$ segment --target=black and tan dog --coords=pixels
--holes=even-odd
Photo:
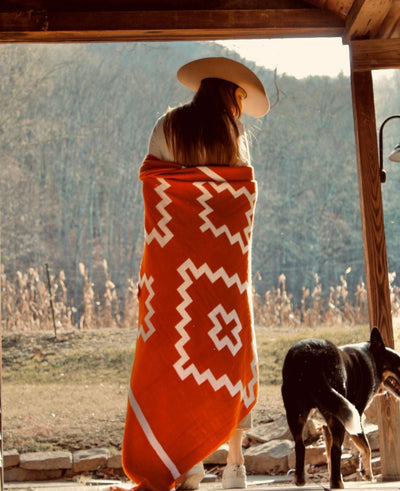
[[[285,358],[282,373],[283,377],[282,392],[289,427],[295,442],[296,464],[294,482],[300,486],[305,484],[304,460],[305,456],[305,447],[302,436],[303,429],[311,409],[317,408],[327,421],[324,429],[331,488],[343,488],[340,465],[343,440],[346,430],[362,454],[361,471],[366,479],[373,479],[370,458],[371,454],[370,447],[363,430],[361,416],[367,406],[382,385],[400,398],[400,356],[393,350],[385,346],[379,331],[375,326],[371,332],[369,342],[338,347],[329,341],[320,339],[310,339],[298,342],[290,348]]]

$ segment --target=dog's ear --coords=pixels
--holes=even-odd
[[[385,349],[385,344],[378,328],[377,327],[373,327],[371,331],[370,338],[370,343],[372,348],[377,351],[381,351]]]

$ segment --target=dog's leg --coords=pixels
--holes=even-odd
[[[323,430],[325,442],[327,459],[328,469],[329,475],[331,475],[331,453],[332,445],[333,441],[331,432],[328,426],[324,425],[323,426]]]
[[[287,421],[295,443],[295,450],[296,460],[294,482],[297,486],[303,486],[305,483],[305,472],[304,468],[305,456],[305,447],[303,439],[303,429],[308,417],[311,407],[307,402],[307,396],[304,400],[304,394],[297,392],[297,386],[292,382],[290,383],[283,383],[281,389],[282,397],[286,411]]]
[[[357,447],[360,451],[362,460],[360,468],[360,472],[363,478],[369,480],[374,480],[373,475],[371,461],[371,451],[369,443],[364,433],[356,435],[349,435]]]
[[[303,432],[304,426],[307,420],[308,412],[306,414],[302,414],[298,415],[297,423],[292,430],[292,432],[295,443],[296,467],[295,472],[294,483],[298,486],[303,486],[306,480],[305,477],[305,445],[303,439]]]
[[[296,465],[294,479],[294,483],[298,486],[303,486],[305,483],[305,472],[304,468],[305,462],[305,445],[303,439],[303,429],[307,419],[310,410],[296,411],[289,410],[287,413],[288,424],[294,439],[295,445]]]
[[[330,487],[333,489],[343,489],[344,487],[341,472],[341,464],[342,446],[344,438],[345,433],[345,429],[343,425],[340,421],[335,418],[331,416],[331,417],[326,418],[330,431],[332,439],[331,441],[330,464]]]

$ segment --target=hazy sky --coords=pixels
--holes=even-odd
[[[259,65],[272,69],[276,68],[279,74],[287,73],[301,79],[311,75],[326,75],[334,77],[341,73],[345,75],[350,75],[349,49],[347,45],[343,45],[340,38],[314,38],[290,39],[283,39],[218,41],[219,43],[237,52],[242,56],[255,62]],[[390,75],[390,70],[375,70],[373,76]]]

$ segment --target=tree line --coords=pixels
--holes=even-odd
[[[104,260],[124,308],[128,281],[138,273],[143,241],[143,210],[138,170],[147,149],[148,138],[155,121],[167,108],[189,100],[192,95],[175,80],[176,70],[185,62],[200,56],[230,56],[242,61],[239,56],[214,43],[133,43],[82,45],[2,45],[0,73],[0,180],[2,261],[8,280],[18,273],[47,263],[53,272],[63,271],[70,301],[76,306],[77,316],[84,307],[81,300],[85,283],[78,266],[84,263],[91,282],[104,294]],[[339,283],[345,271],[350,293],[355,292],[364,272],[350,83],[348,77],[309,77],[301,80],[247,63],[264,82],[272,107],[267,117],[259,120],[245,118],[244,122],[251,136],[251,154],[258,184],[258,194],[253,243],[254,288],[260,296],[278,284],[280,275],[284,273],[293,304],[301,304],[304,288],[313,288],[316,273],[324,291]],[[399,209],[397,202],[400,174],[396,168],[385,164],[389,175],[383,189],[389,271],[398,272],[400,261]],[[400,75],[396,74],[376,86],[376,106],[379,120],[400,111]],[[385,148],[390,149],[396,142],[395,124],[385,132]]]

